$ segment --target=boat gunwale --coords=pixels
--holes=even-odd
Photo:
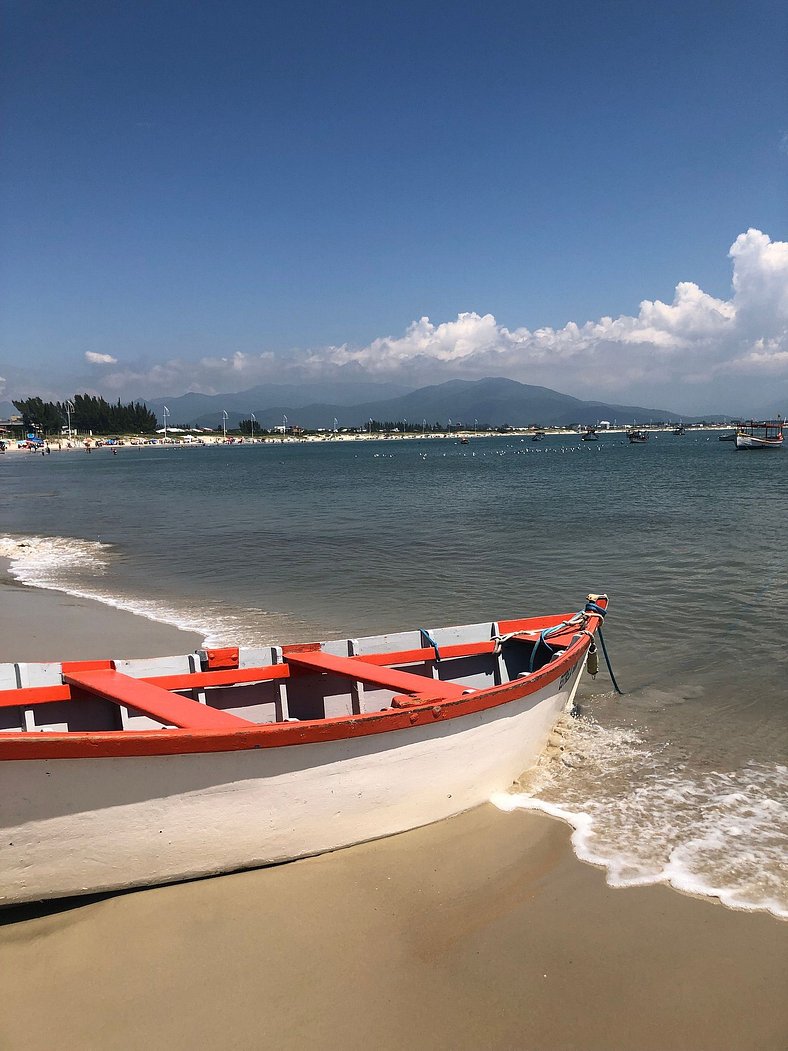
[[[474,714],[525,698],[560,678],[583,657],[602,618],[591,612],[583,628],[575,630],[568,646],[546,665],[525,677],[472,692],[460,698],[448,700],[431,698],[420,702],[416,697],[407,707],[320,719],[277,723],[256,724],[231,730],[219,729],[194,730],[182,728],[148,730],[55,732],[12,732],[0,734],[0,761],[102,758],[124,758],[238,751],[352,740],[359,737],[429,725]],[[424,679],[427,685],[434,680]]]

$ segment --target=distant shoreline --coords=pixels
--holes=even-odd
[[[176,437],[124,435],[107,444],[107,439],[100,437],[47,439],[42,448],[18,448],[18,439],[6,440],[6,452],[36,455],[48,451],[85,451],[87,446],[93,451],[109,452],[134,448],[154,449],[163,447],[196,448],[211,446],[226,446],[316,444],[328,444],[367,441],[408,441],[419,440],[472,441],[507,438],[534,439],[537,433],[533,428],[517,428],[509,431],[480,433],[469,430],[446,432],[388,433],[345,433],[269,435],[253,438],[246,436],[203,434],[188,440],[177,433]],[[685,426],[686,434],[733,431],[736,425]],[[544,428],[538,432],[547,437],[559,436],[580,439],[585,432],[555,428]],[[674,426],[667,427],[637,424],[637,428],[655,434],[673,435]],[[597,435],[626,435],[631,428],[627,426],[596,429]]]

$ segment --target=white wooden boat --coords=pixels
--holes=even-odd
[[[8,904],[163,883],[287,861],[415,828],[477,806],[508,786],[537,759],[558,716],[573,700],[594,634],[607,608],[607,596],[590,596],[583,612],[301,645],[272,646],[261,650],[207,649],[183,657],[0,665],[0,903]]]
[[[771,421],[749,421],[738,426],[734,437],[736,450],[744,450],[766,448],[781,448],[783,443],[783,424],[782,419]]]

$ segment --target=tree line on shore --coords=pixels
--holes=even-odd
[[[337,431],[353,433],[444,433],[462,430],[474,430],[480,433],[498,432],[502,433],[512,429],[508,425],[493,427],[487,423],[481,424],[477,423],[471,428],[465,428],[460,422],[453,424],[450,420],[447,426],[439,421],[432,423],[425,421],[419,424],[402,419],[398,420],[382,420],[370,419],[363,425],[338,427],[338,422],[334,427],[323,429],[328,432]],[[318,433],[318,428],[294,426],[267,428],[250,417],[239,421],[237,428],[227,428],[228,433],[238,433],[250,436],[280,432]]]
[[[141,402],[111,404],[103,398],[86,394],[74,395],[68,402],[47,402],[38,397],[15,400],[13,404],[21,414],[26,430],[43,435],[60,435],[64,429],[70,425],[72,429],[82,433],[90,432],[97,435],[155,433],[157,426],[156,415]]]

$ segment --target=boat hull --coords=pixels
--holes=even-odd
[[[559,715],[572,702],[585,662],[585,650],[561,676],[536,691],[503,704],[449,719],[361,737],[279,747],[160,755],[8,761],[2,764],[0,792],[2,803],[3,865],[0,905],[146,886],[269,865],[329,851],[426,825],[475,807],[507,787],[538,758]]]

